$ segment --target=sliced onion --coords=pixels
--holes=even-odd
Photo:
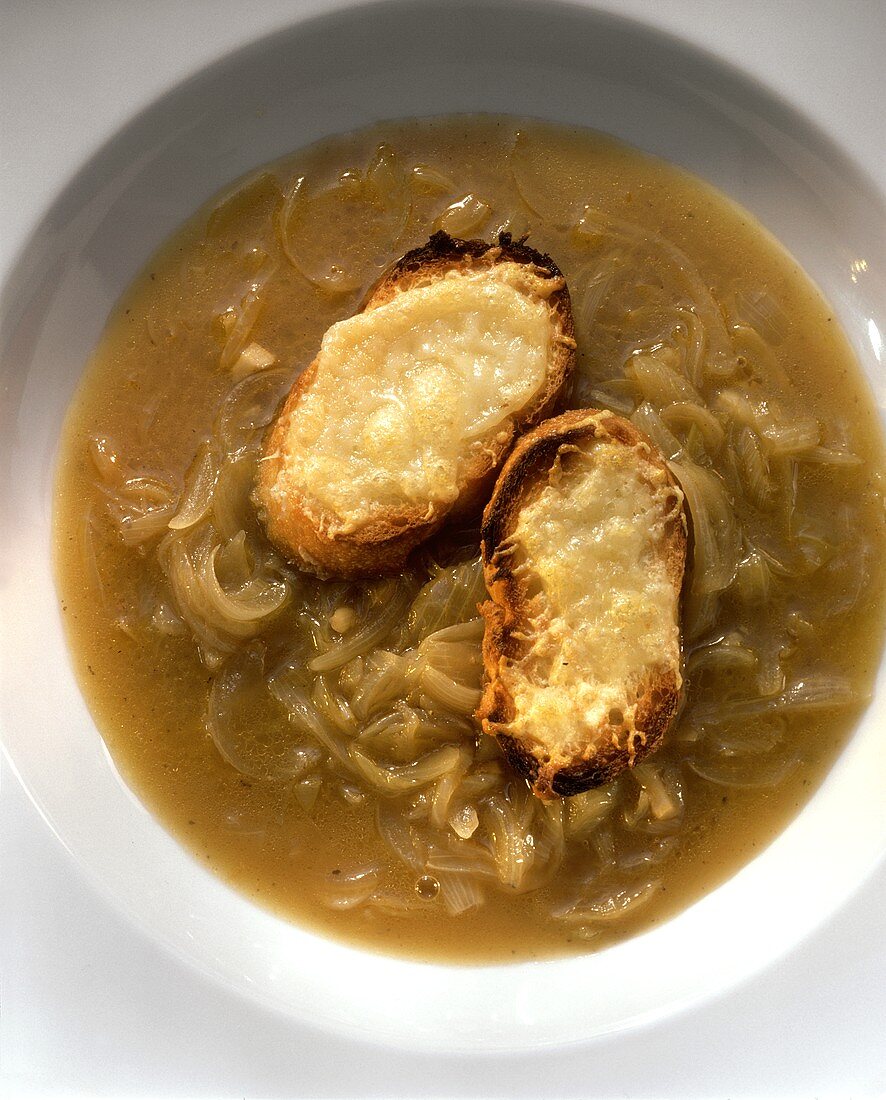
[[[97,436],[90,438],[88,445],[89,454],[95,467],[105,484],[110,485],[119,485],[128,475],[121,466],[117,449],[107,437]]]
[[[245,448],[227,456],[219,469],[211,504],[213,524],[223,539],[232,540],[241,530],[252,530],[255,519],[255,510],[250,498],[255,479],[255,474],[258,452],[253,448]]]
[[[458,916],[477,909],[484,903],[484,894],[478,883],[471,876],[446,873],[440,873],[436,876],[439,883],[440,895],[447,913],[451,916]]]
[[[595,407],[601,406],[621,415],[630,417],[636,408],[637,403],[633,395],[633,387],[627,379],[614,378],[598,383],[589,391],[590,403]]]
[[[633,777],[647,796],[651,815],[658,822],[679,822],[683,813],[683,793],[679,778],[675,773],[667,771],[650,763],[636,765],[632,770]]]
[[[458,809],[451,812],[448,821],[449,826],[457,836],[463,839],[468,839],[473,836],[479,825],[479,817],[475,806],[463,805]]]
[[[864,699],[848,678],[838,675],[819,673],[798,680],[784,691],[777,694],[701,705],[691,710],[691,719],[701,725],[722,725],[735,719],[769,713],[790,712],[804,713],[840,709],[862,703]]]
[[[704,739],[703,750],[705,756],[720,760],[727,757],[758,757],[771,752],[784,741],[788,725],[786,717],[782,715],[767,715],[741,720],[733,726],[708,731]]]
[[[668,463],[686,497],[691,520],[694,546],[693,567],[691,585],[696,594],[703,597],[722,591],[732,583],[739,565],[741,546],[741,535],[736,519],[735,510],[720,479],[712,472],[688,461]]]
[[[355,736],[357,732],[357,723],[348,702],[335,691],[327,677],[319,676],[315,678],[312,699],[319,713],[342,734],[351,737]]]
[[[306,813],[311,814],[316,806],[322,785],[322,778],[317,775],[312,775],[298,782],[294,789],[294,796],[299,805]]]
[[[739,289],[732,295],[730,312],[736,322],[749,325],[765,340],[771,345],[776,346],[782,342],[789,327],[789,317],[780,302],[770,291],[757,287],[745,289]]]
[[[271,710],[277,705],[267,691],[262,653],[259,649],[250,648],[230,659],[214,677],[210,689],[206,726],[215,745],[224,760],[242,774],[257,780],[282,781],[297,777],[304,772],[305,760],[291,736],[285,714],[281,707],[278,722],[267,723],[255,720],[255,707]]]
[[[374,762],[358,746],[353,746],[350,751],[350,756],[354,766],[360,775],[380,792],[394,794],[416,789],[428,785],[456,766],[461,755],[461,747],[456,745],[447,745],[408,765],[397,767],[384,767]]]
[[[477,556],[470,561],[443,568],[437,568],[432,576],[415,597],[408,616],[410,640],[415,644],[444,628],[468,621],[476,624],[479,604],[487,598],[481,559]]]
[[[214,428],[215,435],[222,447],[230,453],[254,443],[270,422],[284,394],[293,381],[292,370],[284,368],[271,368],[246,377],[229,391],[219,411]]]
[[[751,672],[758,666],[758,657],[753,649],[743,644],[740,638],[722,638],[715,641],[696,647],[687,658],[686,667],[688,676],[696,676],[707,670],[719,671],[735,669]]]
[[[531,210],[559,228],[564,228],[574,221],[580,199],[567,159],[559,156],[545,142],[537,142],[529,132],[519,131],[516,135],[513,149],[510,156],[510,164],[516,189],[523,200]]]
[[[820,426],[814,418],[804,417],[788,422],[766,417],[758,417],[759,431],[770,453],[777,455],[790,455],[806,453],[816,447],[820,439]]]
[[[701,396],[692,384],[677,371],[669,366],[654,354],[635,354],[627,362],[624,369],[625,376],[634,384],[637,393],[641,399],[652,402],[659,407],[676,403],[701,406],[702,402]]]
[[[278,265],[276,261],[266,256],[258,272],[250,282],[248,290],[237,307],[233,307],[234,324],[230,327],[220,358],[220,366],[223,371],[228,371],[235,365],[248,342],[252,331],[264,306],[264,292],[267,285],[273,278],[277,270]]]
[[[651,404],[647,402],[643,402],[630,417],[631,422],[651,440],[667,459],[673,460],[685,458],[682,446],[679,441],[669,430]]]
[[[348,171],[333,184],[321,190],[313,190],[304,177],[298,177],[290,187],[279,215],[279,236],[284,255],[300,274],[319,289],[334,293],[352,293],[378,273],[392,255],[392,246],[405,228],[411,206],[408,182],[395,151],[381,144],[364,172]],[[360,223],[360,233],[354,233],[354,222]]]
[[[488,832],[490,837],[499,877],[502,884],[516,891],[520,891],[530,867],[533,853],[527,842],[527,835],[520,827],[512,806],[503,797],[494,796],[486,800],[484,807],[489,820]]]
[[[441,230],[456,238],[465,238],[479,232],[490,216],[491,208],[486,202],[472,193],[468,193],[453,202],[434,220],[432,229]]]
[[[676,402],[661,409],[660,416],[667,428],[685,428],[693,426],[698,428],[704,440],[705,448],[710,456],[714,457],[719,453],[725,438],[724,429],[715,416],[706,408],[701,405],[688,402]]]
[[[755,760],[751,765],[747,759],[726,755],[701,759],[688,758],[686,762],[688,767],[703,779],[716,785],[739,789],[772,788],[780,785],[795,772],[799,765],[799,760],[795,757],[773,758],[765,763]]]
[[[380,879],[380,869],[375,863],[345,871],[339,869],[324,876],[319,888],[320,897],[326,906],[337,911],[345,911],[363,906],[370,898],[378,886]]]
[[[284,581],[254,577],[232,592],[226,591],[219,582],[216,572],[216,560],[221,547],[217,545],[212,548],[200,573],[207,598],[214,606],[219,615],[230,624],[254,624],[273,615],[281,609],[289,598],[289,589]]]
[[[171,530],[184,530],[195,525],[207,515],[212,505],[212,498],[218,475],[219,461],[218,456],[210,444],[206,443],[200,447],[186,477],[184,491],[175,514],[168,524]]]
[[[290,721],[295,727],[315,740],[351,775],[356,774],[347,748],[339,734],[327,729],[313,702],[305,689],[298,681],[290,669],[285,669],[270,678],[268,686],[270,692],[288,711]]]
[[[267,369],[277,363],[277,356],[256,342],[252,342],[242,350],[232,367],[232,376],[235,380],[239,380],[253,373]]]
[[[575,234],[597,250],[607,243],[625,251],[628,270],[635,266],[635,257],[643,255],[655,266],[663,267],[684,297],[682,304],[684,311],[697,316],[704,330],[704,374],[716,378],[730,375],[735,370],[736,360],[721,312],[707,285],[686,254],[665,237],[646,227],[623,220],[587,205],[578,221]],[[701,379],[694,374],[689,375],[693,383],[699,386]]]
[[[627,916],[632,916],[652,899],[661,887],[661,880],[657,877],[632,885],[609,887],[603,885],[597,888],[586,897],[581,897],[556,908],[552,914],[556,919],[579,922],[606,923],[615,923]]]
[[[392,700],[409,694],[414,684],[414,678],[408,658],[401,654],[382,650],[375,650],[366,657],[363,675],[351,697],[351,706],[356,716],[363,720],[375,714],[379,709]],[[361,736],[368,735],[370,731],[366,728]]]
[[[422,690],[438,705],[456,714],[471,715],[480,703],[481,689],[460,684],[430,664],[426,664],[420,671],[420,682]]]
[[[466,744],[461,746],[459,758],[454,767],[437,780],[431,802],[430,815],[430,820],[433,826],[439,829],[445,829],[447,822],[447,816],[452,798],[473,758],[472,746]]]
[[[427,854],[427,845],[418,832],[405,821],[400,807],[383,799],[378,805],[376,813],[376,824],[379,833],[389,848],[406,867],[419,874],[425,873]]]
[[[451,178],[432,166],[424,164],[419,164],[412,167],[411,180],[418,190],[430,193],[450,193],[455,190],[455,183]]]
[[[118,529],[122,541],[129,546],[139,545],[149,541],[165,531],[176,508],[175,496],[171,496],[166,503],[150,506],[144,506],[138,503],[124,500],[112,500],[108,502],[108,512]]]
[[[800,461],[832,467],[840,467],[848,469],[854,469],[862,465],[864,461],[860,456],[846,450],[817,446],[813,446],[798,455]]]
[[[754,506],[762,510],[767,510],[772,506],[775,494],[768,461],[759,436],[750,427],[740,427],[732,433],[732,452],[742,489]]]
[[[327,672],[341,667],[357,656],[368,652],[382,643],[397,625],[404,621],[414,593],[404,579],[379,587],[376,606],[381,605],[375,614],[369,614],[361,626],[309,662],[309,668],[316,672]]]
[[[616,786],[611,783],[602,787],[596,788],[570,798],[567,807],[567,828],[570,835],[580,835],[592,831],[611,813],[616,795]]]

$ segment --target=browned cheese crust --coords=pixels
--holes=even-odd
[[[272,543],[281,553],[301,567],[322,576],[353,578],[401,571],[410,552],[437,531],[447,517],[478,512],[489,495],[497,472],[518,434],[553,413],[570,380],[575,360],[574,326],[569,295],[564,278],[552,259],[503,233],[495,245],[480,240],[462,241],[437,231],[423,247],[408,252],[387,271],[368,294],[363,311],[385,304],[397,293],[434,282],[453,269],[481,270],[506,261],[529,265],[538,276],[554,281],[548,301],[555,320],[555,336],[545,386],[515,418],[508,430],[500,431],[487,447],[477,449],[465,472],[455,505],[435,508],[429,517],[427,507],[389,508],[352,532],[329,536],[330,517],[316,514],[297,494],[290,494],[282,508],[270,492],[289,459],[287,444],[291,424],[298,415],[300,399],[312,385],[316,372],[316,360],[298,377],[266,435],[254,496],[259,517]]]
[[[529,780],[535,794],[544,799],[573,795],[608,782],[627,767],[641,761],[658,746],[679,710],[681,700],[679,670],[663,664],[650,672],[639,689],[634,731],[616,729],[609,725],[588,729],[586,742],[570,757],[540,750],[511,735],[511,724],[517,715],[513,699],[499,676],[503,664],[522,659],[532,646],[526,632],[529,619],[529,597],[525,580],[512,571],[506,542],[515,530],[521,510],[545,484],[563,445],[580,448],[598,436],[598,423],[605,425],[606,436],[630,448],[645,442],[650,450],[643,460],[652,469],[664,470],[669,484],[677,486],[656,446],[631,423],[605,410],[573,410],[547,421],[520,439],[502,470],[484,514],[481,536],[485,580],[490,599],[480,608],[485,621],[483,648],[485,687],[477,715],[486,734],[496,737],[514,770]],[[686,517],[682,509],[667,522],[659,551],[666,565],[666,575],[679,595],[683,582],[687,549]]]

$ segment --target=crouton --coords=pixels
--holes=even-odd
[[[319,575],[348,578],[401,570],[410,552],[437,530],[447,517],[479,512],[517,435],[552,414],[571,377],[575,353],[571,306],[565,281],[552,259],[503,234],[496,243],[456,240],[439,231],[422,247],[406,254],[376,283],[361,312],[330,327],[313,362],[296,381],[266,436],[255,492],[258,514],[274,546],[301,567]]]
[[[544,799],[575,794],[606,782],[656,749],[679,710],[681,687],[680,597],[686,559],[687,533],[683,494],[654,444],[627,421],[609,412],[590,409],[568,412],[543,423],[520,439],[500,474],[483,518],[482,545],[485,579],[490,598],[483,606],[485,687],[478,713],[484,732],[497,738],[512,766],[530,781],[535,794]]]

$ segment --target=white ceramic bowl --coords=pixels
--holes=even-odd
[[[481,110],[529,115],[602,129],[697,172],[743,203],[790,249],[831,300],[884,407],[881,334],[886,334],[886,214],[882,196],[822,133],[741,74],[667,37],[622,20],[559,4],[514,5],[502,0],[434,0],[418,5],[394,1],[298,23],[227,58],[180,86],[133,120],[82,169],[39,223],[4,281],[2,304],[0,463],[6,474],[0,518],[2,630],[6,649],[0,694],[3,736],[14,768],[58,837],[110,899],[180,957],[244,994],[305,1020],[366,1038],[440,1050],[522,1049],[574,1042],[658,1017],[726,988],[786,952],[845,899],[886,854],[886,771],[880,737],[886,722],[886,667],[881,667],[875,701],[821,790],[774,844],[728,883],[662,927],[599,954],[561,961],[486,968],[452,968],[412,964],[344,948],[291,926],[259,910],[207,873],[163,830],[119,779],[83,703],[67,659],[49,556],[52,481],[58,435],[65,408],[113,302],[159,243],[204,200],[244,171],[318,138],[387,117]]]

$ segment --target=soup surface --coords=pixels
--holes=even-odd
[[[829,308],[796,265],[748,214],[687,173],[598,135],[508,118],[458,118],[388,124],[325,141],[255,174],[197,213],[153,259],[116,307],[71,408],[60,455],[55,527],[59,588],[74,660],[97,723],[126,781],[195,856],[258,903],[322,932],[391,953],[456,961],[496,961],[592,950],[661,921],[716,885],[765,846],[809,797],[866,704],[881,648],[884,586],[883,450],[872,399]],[[556,260],[571,287],[579,358],[571,405],[606,407],[628,417],[660,445],[685,491],[693,522],[692,560],[683,599],[683,645],[687,690],[681,717],[658,754],[605,787],[553,804],[534,799],[472,719],[481,683],[479,602],[485,599],[476,527],[449,528],[418,552],[404,575],[355,583],[316,580],[287,565],[262,537],[250,499],[263,431],[297,373],[310,363],[329,324],[352,314],[383,269],[440,227],[459,237],[521,236]]]

